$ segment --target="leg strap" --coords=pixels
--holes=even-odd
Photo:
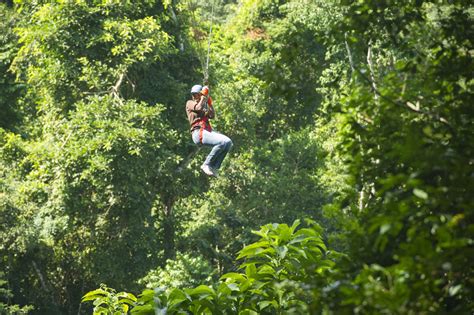
[[[202,125],[199,132],[199,140],[202,145],[203,143],[203,134],[204,128]]]

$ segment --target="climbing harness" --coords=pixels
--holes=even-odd
[[[206,116],[205,116],[191,126],[191,129],[197,129],[198,125],[200,130],[199,133],[199,140],[200,144],[203,144],[203,134],[204,130],[211,132],[212,130],[212,126],[210,125],[209,118]],[[212,107],[212,99],[209,97],[206,102],[206,105]]]

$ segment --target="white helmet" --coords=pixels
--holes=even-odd
[[[200,85],[194,85],[191,89],[191,94],[198,93],[200,93],[202,89],[202,86]]]

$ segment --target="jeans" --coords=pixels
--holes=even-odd
[[[214,169],[218,170],[221,166],[222,162],[233,145],[231,139],[224,135],[214,131],[203,130],[202,144],[206,146],[212,146],[212,149],[205,161],[204,164],[209,166]],[[200,131],[201,130],[197,129],[192,132],[192,138],[194,143],[200,145],[200,141],[199,136]]]

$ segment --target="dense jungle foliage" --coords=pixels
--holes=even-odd
[[[0,314],[471,314],[474,309],[474,64],[474,7],[471,1],[441,0],[372,1],[330,0],[17,0],[0,2]],[[210,39],[209,83],[217,114],[212,126],[232,138],[234,147],[224,163],[220,178],[207,178],[199,168],[208,151],[196,149],[190,135],[184,107],[192,85],[202,83]]]

